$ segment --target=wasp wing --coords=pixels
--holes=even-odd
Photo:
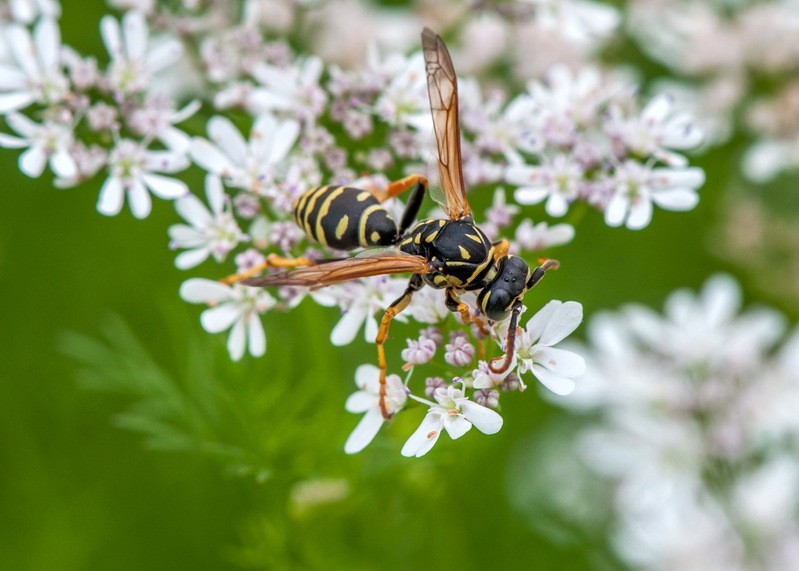
[[[323,261],[315,265],[261,277],[247,279],[240,282],[244,285],[251,286],[300,286],[318,288],[364,277],[400,273],[425,274],[430,272],[432,267],[429,261],[421,256],[406,254],[392,253]]]
[[[471,210],[466,196],[462,170],[458,110],[457,80],[453,64],[449,53],[441,38],[427,27],[422,31],[422,43],[427,75],[428,91],[438,152],[438,162],[440,177],[447,204],[442,205],[450,219],[457,220],[470,214]]]

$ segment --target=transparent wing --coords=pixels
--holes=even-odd
[[[319,288],[363,277],[400,273],[425,274],[431,272],[431,264],[427,259],[421,256],[402,254],[392,251],[392,253],[363,256],[327,261],[322,261],[317,265],[300,268],[284,272],[261,277],[247,279],[240,282],[244,285],[251,286],[301,286],[315,288]]]
[[[438,163],[442,187],[444,191],[446,203],[440,203],[450,219],[459,219],[470,214],[471,210],[466,197],[461,162],[460,135],[458,112],[458,103],[457,80],[453,64],[449,53],[441,38],[426,27],[422,33],[422,43],[427,75],[429,97],[438,151]]]

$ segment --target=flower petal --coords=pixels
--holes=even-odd
[[[235,304],[231,303],[224,303],[205,310],[201,315],[201,323],[204,329],[210,333],[217,333],[225,330],[231,327],[241,316],[241,312]],[[242,352],[243,350],[243,340],[244,330],[242,325],[241,333],[242,337]]]
[[[19,160],[19,168],[24,174],[32,178],[37,178],[43,173],[47,160],[46,155],[41,147],[37,146],[32,146],[20,155]]]
[[[345,403],[345,410],[352,413],[363,413],[373,408],[378,409],[378,396],[370,392],[359,390],[349,396]]]
[[[244,353],[246,340],[245,324],[243,319],[238,319],[233,325],[230,332],[227,343],[227,348],[233,361],[239,361],[242,357]]]
[[[543,385],[556,394],[565,396],[573,392],[575,387],[575,382],[571,379],[559,375],[535,363],[534,363],[531,370],[533,374]]]
[[[248,348],[250,355],[257,357],[261,356],[265,353],[266,347],[266,337],[260,317],[255,313],[249,315],[247,326]]]
[[[152,207],[152,199],[144,184],[141,180],[135,180],[128,190],[128,198],[131,211],[135,217],[141,219],[145,218],[150,214]]]
[[[503,426],[503,418],[495,411],[467,399],[459,400],[457,402],[465,418],[484,434],[493,434],[498,432]]]
[[[355,305],[348,310],[343,315],[332,331],[330,338],[332,344],[336,346],[341,346],[346,345],[352,342],[367,316],[365,307]]]
[[[185,270],[195,267],[203,262],[208,258],[210,251],[207,247],[203,247],[185,251],[176,256],[175,264],[178,269]]]
[[[203,278],[192,278],[182,283],[179,293],[180,297],[185,301],[191,303],[217,303],[231,299],[232,295],[231,288],[226,285],[216,281]]]
[[[121,211],[124,201],[124,191],[120,180],[116,177],[111,176],[103,183],[98,200],[97,207],[98,211],[103,214],[109,216],[117,215]]]
[[[166,199],[175,199],[187,195],[189,192],[188,186],[183,181],[165,176],[153,174],[143,174],[143,180],[152,193],[161,198]]]
[[[571,378],[578,377],[585,372],[585,361],[583,357],[573,352],[557,348],[550,347],[546,347],[537,352],[535,362],[557,374]]]
[[[349,436],[344,446],[345,453],[350,454],[354,454],[364,449],[373,439],[379,431],[383,424],[384,420],[380,411],[376,406],[367,410],[356,427]]]
[[[453,440],[457,439],[466,434],[471,429],[472,425],[468,420],[461,415],[448,415],[443,416],[444,428]]]
[[[582,320],[583,316],[583,309],[581,304],[573,301],[561,302],[554,300],[547,305],[557,302],[556,309],[550,316],[545,325],[539,341],[540,344],[550,346],[559,342],[574,331],[578,327]]]
[[[402,448],[401,454],[406,457],[420,457],[427,453],[434,445],[440,436],[443,425],[443,420],[440,412],[430,410],[424,418],[422,422],[415,432],[411,435]]]

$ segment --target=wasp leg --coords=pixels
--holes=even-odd
[[[483,335],[489,336],[490,332],[485,321],[476,315],[472,314],[467,304],[459,299],[453,288],[446,288],[446,298],[445,302],[447,307],[450,311],[459,313],[463,322],[467,324],[472,323],[477,325]]]
[[[506,342],[505,353],[504,357],[497,357],[490,360],[488,366],[489,370],[495,374],[502,374],[508,370],[512,363],[515,351],[515,340],[517,329],[518,318],[522,309],[521,301],[517,301],[513,306],[511,319],[507,335]],[[501,366],[495,368],[495,362],[502,361]]]
[[[376,339],[376,343],[378,352],[378,364],[380,373],[379,380],[379,405],[383,418],[387,420],[391,418],[391,414],[388,410],[386,404],[386,379],[387,365],[384,348],[384,344],[388,336],[390,323],[392,319],[408,306],[412,298],[413,293],[420,289],[423,285],[421,275],[415,274],[411,278],[409,284],[404,293],[387,308],[382,318]]]
[[[272,254],[261,263],[254,266],[247,271],[227,276],[219,280],[222,283],[229,285],[254,276],[261,273],[269,267],[286,268],[292,268],[316,265],[316,261],[309,258],[302,257],[298,258],[287,258]]]
[[[379,202],[383,202],[388,199],[398,195],[416,186],[420,185],[426,188],[428,184],[427,178],[422,175],[414,174],[395,181],[390,182],[384,190],[368,189]]]

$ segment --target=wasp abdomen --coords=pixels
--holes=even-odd
[[[347,186],[326,186],[308,191],[296,200],[293,206],[294,221],[303,229],[308,237],[328,247],[341,250],[350,250],[360,247],[386,246],[395,243],[397,236],[397,225],[379,201],[368,191]]]

